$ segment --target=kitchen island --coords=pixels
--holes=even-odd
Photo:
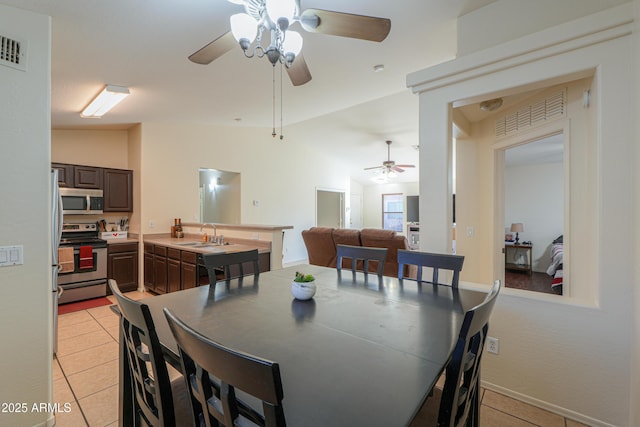
[[[158,234],[145,234],[143,238],[144,248],[143,277],[145,289],[157,294],[168,293],[195,287],[209,282],[202,258],[202,254],[239,252],[257,249],[259,253],[259,267],[261,272],[282,268],[282,250],[283,230],[293,228],[289,226],[263,226],[214,224],[201,225],[203,224],[181,224],[185,233],[183,238],[172,237],[170,233]],[[224,245],[209,241],[214,234],[219,240],[224,234]],[[206,233],[207,237],[202,236]]]

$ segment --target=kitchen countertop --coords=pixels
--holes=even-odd
[[[229,244],[221,245],[210,243],[204,243],[199,236],[187,234],[184,238],[174,238],[167,234],[157,234],[155,235],[145,235],[143,240],[145,244],[147,243],[159,245],[181,250],[204,254],[211,253],[219,253],[238,252],[250,250],[258,248],[259,253],[271,253],[271,248],[270,242],[245,239],[231,238],[227,239]]]

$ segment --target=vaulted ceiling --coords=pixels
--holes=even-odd
[[[165,121],[186,121],[228,126],[271,127],[273,118],[272,67],[265,58],[246,59],[238,47],[208,65],[199,65],[188,61],[188,56],[229,29],[229,15],[242,11],[242,7],[225,0],[108,0],[0,0],[0,3],[52,16],[52,128],[101,128],[124,129],[134,123]],[[315,121],[317,127],[330,118],[338,140],[341,132],[360,132],[372,148],[359,155],[363,167],[381,162],[386,156],[385,139],[395,140],[391,156],[399,163],[415,163],[416,157],[412,146],[417,144],[417,97],[408,91],[405,80],[407,74],[456,57],[456,18],[494,0],[354,0],[347,2],[336,0],[301,0],[301,9],[314,8],[390,18],[392,31],[384,42],[378,43],[301,31],[304,40],[303,53],[313,77],[305,86],[293,87],[283,72],[282,97],[284,126],[305,121]],[[78,114],[106,83],[129,86],[132,95],[101,119],[84,119]],[[384,72],[374,72],[373,66],[384,64]],[[280,69],[276,68],[275,78],[279,86]]]

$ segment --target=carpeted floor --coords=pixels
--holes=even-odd
[[[74,312],[91,308],[107,305],[113,304],[108,298],[104,297],[100,298],[96,298],[87,300],[64,304],[58,306],[58,314],[60,315]]]

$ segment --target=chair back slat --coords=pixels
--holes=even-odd
[[[283,391],[278,363],[226,347],[202,335],[186,324],[166,307],[164,312],[179,349],[184,374],[188,381],[195,421],[200,420],[199,425],[216,425],[220,423],[225,426],[246,425],[247,419],[255,424],[267,427],[276,427],[285,426],[284,412],[282,407]],[[262,401],[263,405],[263,414],[253,413],[247,414],[246,407],[235,395],[235,388]]]
[[[500,281],[496,280],[490,292],[482,303],[466,312],[452,358],[446,368],[446,377],[441,400],[437,426],[456,427],[462,425],[477,425],[479,414],[479,401],[480,365],[488,330],[488,323],[501,286]],[[466,423],[470,416],[476,423]]]
[[[447,270],[452,272],[451,286],[457,289],[459,281],[459,274],[462,269],[464,261],[464,256],[432,253],[404,250],[398,250],[398,280],[407,279],[403,273],[405,264],[418,266],[416,279],[410,279],[422,282],[422,271],[423,267],[431,268],[433,272],[432,275],[431,283],[436,284],[441,284],[439,274],[440,270]]]
[[[257,249],[248,251],[223,253],[217,253],[203,254],[202,258],[209,276],[210,284],[215,284],[218,280],[223,279],[228,280],[233,278],[245,276],[245,265],[250,266],[246,275],[252,274],[258,276],[260,272],[259,265],[259,254]],[[218,277],[217,272],[222,270],[224,277]]]
[[[129,299],[121,293],[116,282],[110,278],[108,282],[111,290],[116,299],[121,316],[120,321],[120,328],[125,341],[135,398],[134,406],[136,422],[141,425],[158,426],[176,426],[170,378],[163,356],[160,344],[148,306],[140,302]]]
[[[369,263],[371,260],[378,265],[375,271],[378,276],[382,276],[388,250],[387,248],[379,248],[358,246],[344,245],[340,244],[336,246],[337,254],[337,258],[336,269],[341,270],[343,266],[343,259],[347,258],[351,259],[351,269],[354,274],[359,268],[366,273],[370,272]]]

